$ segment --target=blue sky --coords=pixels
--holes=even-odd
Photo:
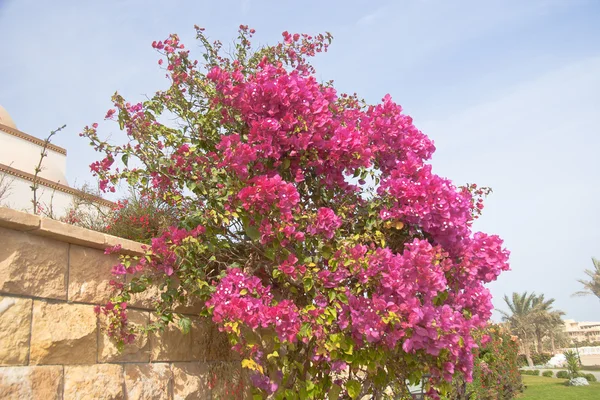
[[[88,166],[97,156],[78,133],[84,125],[101,121],[115,89],[134,102],[167,85],[150,44],[174,32],[193,48],[193,24],[206,27],[209,35],[226,43],[235,37],[237,26],[242,23],[256,28],[259,43],[274,43],[283,31],[316,33],[330,30],[335,39],[330,52],[316,60],[319,79],[334,80],[339,91],[356,92],[373,104],[389,92],[414,118],[417,126],[435,140],[438,149],[433,159],[434,171],[459,183],[474,182],[494,189],[476,229],[501,235],[512,252],[512,270],[491,285],[496,307],[503,308],[501,295],[515,291],[535,291],[556,299],[556,307],[565,311],[568,317],[580,320],[600,320],[600,302],[596,297],[572,298],[584,269],[592,267],[590,256],[600,256],[600,3],[594,0],[544,0],[458,1],[434,0],[368,1],[168,1],[129,0],[93,2],[21,0],[0,0],[0,37],[4,38],[0,61],[0,102],[12,115],[20,130],[41,137],[66,122],[67,128],[54,142],[68,150],[68,177],[70,184],[93,181]],[[101,124],[105,133],[120,138],[114,126]]]

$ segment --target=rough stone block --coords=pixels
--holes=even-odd
[[[150,332],[151,354],[151,361],[190,361],[194,359],[192,351],[192,345],[193,341],[192,332],[185,334],[174,324],[168,324],[162,332]],[[151,313],[151,321],[155,321],[156,317]]]
[[[155,302],[161,298],[160,280],[151,285],[144,292],[133,294],[130,304],[134,307],[147,309],[151,310],[155,309]],[[203,308],[204,303],[196,297],[186,295],[185,289],[183,292],[186,299],[185,303],[181,303],[177,301],[173,304],[173,311],[184,314],[191,315],[199,315]],[[178,285],[178,281],[177,278],[172,278],[174,287]],[[139,275],[135,274],[132,276],[127,276],[128,281]]]
[[[231,350],[231,344],[230,344],[227,336],[224,332],[220,332],[217,327],[213,324],[211,327],[211,339],[208,355],[208,359],[212,361],[226,361],[237,360],[239,359],[239,355]]]
[[[151,364],[125,364],[125,382],[128,399],[145,400],[165,400],[170,399],[170,386],[172,382],[172,374],[169,364],[163,363],[155,363]]]
[[[208,379],[209,377],[209,369],[207,365],[203,363],[172,363],[173,379],[173,396],[174,400],[210,400],[211,396]]]
[[[150,346],[147,333],[141,333],[136,336],[136,340],[131,344],[125,345],[123,351],[119,352],[115,343],[106,333],[106,325],[107,321],[104,317],[100,317],[100,324],[101,332],[99,337],[98,350],[98,362],[150,362]],[[127,315],[129,323],[134,326],[147,326],[149,322],[149,312],[145,312],[136,310],[129,310]]]
[[[95,364],[97,365],[66,366],[64,374],[64,400],[118,400],[125,399],[125,394],[123,388],[123,366],[116,364]]]
[[[211,337],[214,325],[208,318],[197,318],[192,318],[192,325],[190,333],[192,337],[192,359],[198,361],[205,361],[210,360],[210,353],[212,344],[211,341],[212,337]]]
[[[40,228],[36,231],[36,235],[44,236],[56,239],[64,242],[91,247],[100,249],[104,249],[105,245],[105,235],[102,233],[47,218],[41,218]]]
[[[4,207],[0,207],[0,226],[7,228],[25,231],[38,229],[40,225],[40,217],[35,215],[19,211]]]
[[[120,253],[132,255],[143,255],[144,253],[142,246],[144,246],[143,244],[130,240],[110,235],[105,235],[105,247],[113,247],[117,245],[121,245],[121,249]]]
[[[241,374],[241,367],[240,363],[234,362],[215,362],[210,365],[209,385],[213,399],[237,399],[241,400],[245,398],[246,390]]]
[[[22,232],[8,229],[0,228],[0,276],[0,291],[6,293],[28,295],[45,298],[66,299],[66,281],[68,258],[68,244]]]
[[[30,364],[88,364],[96,362],[97,342],[97,319],[92,306],[75,304],[67,304],[63,303],[55,304],[42,301],[34,301],[31,339]]]
[[[92,303],[97,304],[103,304],[108,301],[112,293],[112,288],[108,281],[112,280],[123,280],[111,274],[112,267],[118,264],[119,260],[117,255],[107,255],[101,250],[71,244],[69,256],[69,269],[68,300]]]
[[[0,365],[26,365],[28,360],[32,300],[28,299],[8,297],[4,297],[0,296]]]
[[[26,366],[24,367],[10,367],[0,368],[0,398],[6,400],[58,400],[63,398],[63,366]]]
[[[138,293],[133,294],[129,303],[130,306],[133,307],[151,310],[155,309],[154,303],[161,299],[161,291],[157,285],[152,285],[147,287],[145,291]],[[127,275],[127,282],[131,282],[131,279],[138,277],[138,273],[133,275]]]

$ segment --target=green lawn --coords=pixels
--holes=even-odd
[[[520,400],[600,400],[600,383],[596,382],[592,382],[589,386],[583,387],[569,387],[564,385],[565,380],[562,379],[522,375],[523,382],[526,387],[525,392],[517,397]]]

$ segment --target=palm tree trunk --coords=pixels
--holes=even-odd
[[[534,333],[536,344],[536,350],[539,355],[543,352],[543,339],[544,333],[540,326],[536,326]]]
[[[522,341],[524,353],[529,367],[533,367],[534,365],[533,361],[531,357],[531,348],[528,336],[526,332],[524,332]]]
[[[525,349],[525,356],[529,367],[534,367],[534,364],[532,358],[531,359],[530,348],[529,343],[527,343]]]

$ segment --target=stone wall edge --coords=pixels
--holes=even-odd
[[[72,225],[48,218],[19,211],[5,207],[0,207],[0,227],[21,231],[25,231],[34,235],[47,237],[68,243],[90,247],[103,250],[109,247],[113,247],[117,245],[121,245],[121,249],[120,253],[132,255],[144,255],[143,244],[130,240],[114,236]]]

